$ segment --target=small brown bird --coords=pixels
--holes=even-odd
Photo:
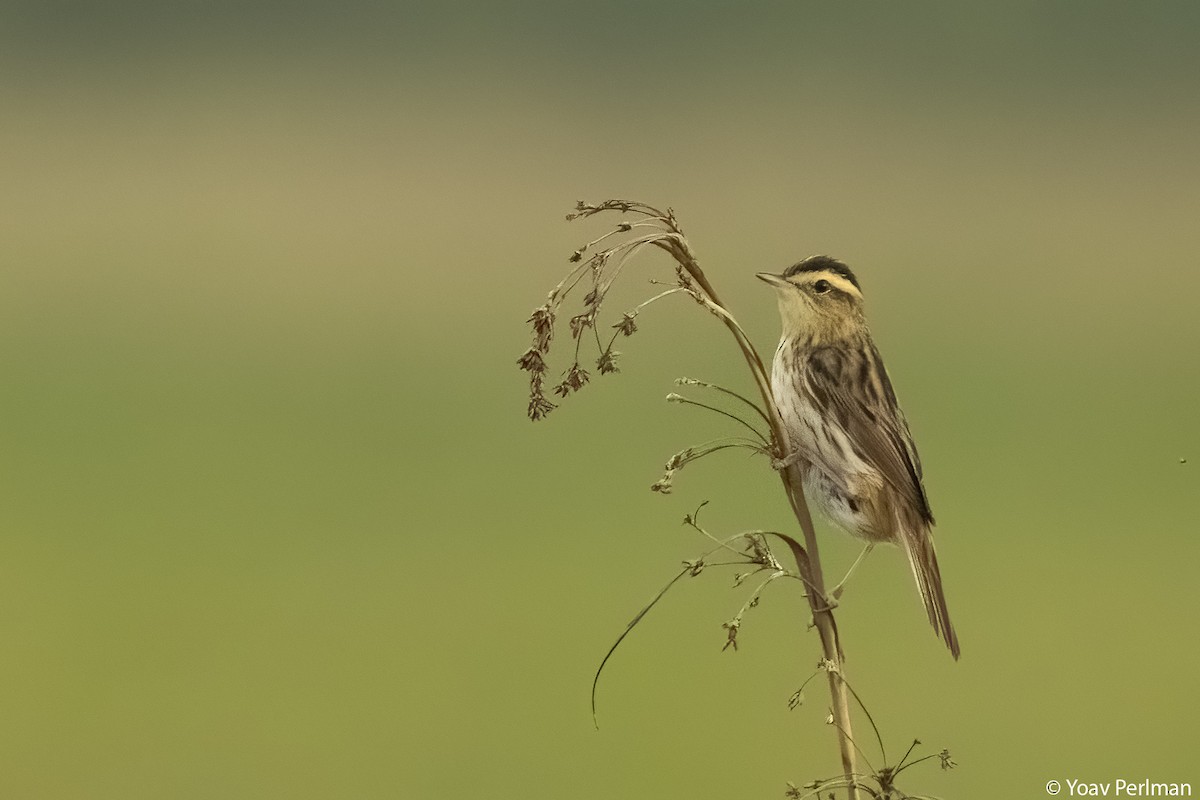
[[[922,468],[910,431],[866,322],[860,285],[849,267],[829,256],[813,256],[788,268],[783,274],[760,273],[756,276],[776,288],[782,323],[782,336],[773,361],[772,391],[793,451],[787,462],[776,462],[778,469],[797,463],[806,495],[832,522],[869,544],[849,572],[881,541],[900,545],[906,553],[931,624],[957,660],[960,650],[945,599],[931,530],[934,520],[922,482]],[[839,596],[845,578],[833,594]]]

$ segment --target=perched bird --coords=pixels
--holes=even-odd
[[[760,273],[756,276],[776,288],[783,332],[773,361],[772,390],[791,448],[791,456],[776,468],[798,465],[806,495],[832,522],[868,544],[854,566],[879,542],[892,542],[905,550],[930,622],[956,659],[960,648],[947,608],[931,530],[934,520],[923,485],[921,464],[912,437],[867,324],[859,282],[846,264],[821,254],[796,263],[781,274]]]

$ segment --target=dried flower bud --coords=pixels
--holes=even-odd
[[[670,494],[673,488],[672,483],[674,471],[669,469],[658,482],[653,483],[650,490],[663,494]]]
[[[683,402],[685,398],[677,393],[672,392],[668,394],[665,398],[666,402],[673,403]]]
[[[627,232],[631,230],[632,226],[630,223],[622,221],[617,226],[617,230],[621,232]]]
[[[570,262],[575,263],[581,261],[584,252],[585,251],[581,248],[573,252],[569,259]]]
[[[730,622],[722,623],[727,632],[727,640],[721,651],[726,651],[731,645],[735,651],[738,649],[737,640],[738,631],[740,626],[740,621],[734,620]]]

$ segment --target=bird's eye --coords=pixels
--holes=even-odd
[[[813,285],[815,292],[819,294],[824,294],[830,291],[831,285],[829,281],[822,279],[815,282]]]

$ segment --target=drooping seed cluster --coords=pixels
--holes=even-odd
[[[517,366],[529,373],[530,389],[527,413],[531,420],[540,420],[558,406],[547,398],[548,389],[561,399],[579,390],[589,382],[590,374],[582,365],[591,357],[596,369],[601,375],[619,372],[618,361],[621,353],[613,348],[617,338],[631,336],[638,330],[637,315],[651,303],[670,294],[684,292],[701,301],[700,294],[682,269],[676,269],[676,283],[630,310],[623,312],[605,341],[601,337],[598,320],[604,300],[630,257],[649,244],[668,249],[664,242],[680,236],[671,216],[643,204],[621,201],[608,201],[600,204],[577,203],[575,212],[567,215],[568,220],[591,216],[602,211],[640,214],[641,220],[619,222],[614,229],[574,251],[568,260],[575,265],[548,295],[545,303],[535,309],[527,321],[531,327],[531,346],[517,361]],[[575,344],[572,363],[562,371],[559,381],[550,386],[547,382],[548,361],[556,323],[562,308],[570,295],[582,284],[589,287],[582,300],[583,310],[568,318],[568,328]],[[582,355],[585,339],[596,347],[594,357]],[[621,238],[639,228],[648,229],[647,233]],[[611,238],[614,243],[599,250],[594,249]]]

